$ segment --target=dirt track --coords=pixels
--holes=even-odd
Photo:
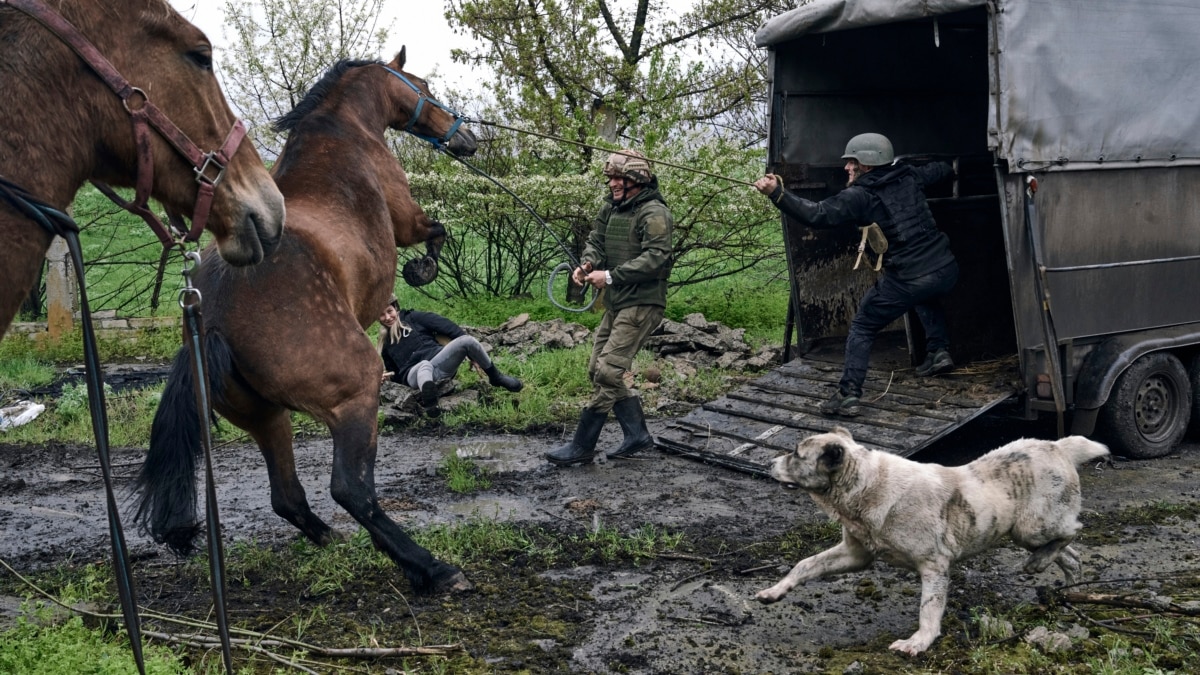
[[[573,618],[580,626],[571,641],[538,643],[554,666],[533,667],[533,671],[682,673],[721,672],[822,672],[830,663],[829,648],[884,653],[887,642],[915,630],[919,584],[914,575],[880,564],[868,572],[803,586],[777,605],[760,606],[751,599],[755,591],[773,583],[796,560],[772,554],[753,556],[744,552],[753,544],[781,537],[798,525],[826,523],[807,497],[768,481],[651,450],[643,457],[564,471],[543,463],[541,453],[562,441],[558,436],[462,435],[452,432],[398,433],[382,436],[376,478],[383,504],[406,504],[393,516],[409,527],[451,522],[478,515],[509,522],[583,531],[601,524],[628,532],[648,523],[686,534],[689,541],[716,540],[726,550],[704,550],[700,556],[712,564],[683,559],[663,559],[625,569],[568,566],[541,573],[544,578],[577,582],[592,602],[578,603]],[[34,449],[0,445],[0,555],[20,570],[43,568],[68,560],[97,562],[108,557],[103,496],[92,448],[54,446]],[[1086,531],[1078,544],[1087,575],[1103,578],[1153,577],[1198,567],[1200,527],[1194,516],[1165,523],[1114,525],[1106,517],[1143,504],[1158,502],[1200,504],[1200,446],[1190,443],[1166,459],[1082,468],[1085,521],[1111,531]],[[253,445],[223,448],[216,467],[227,542],[254,539],[261,544],[291,540],[295,531],[271,511],[262,461]],[[1000,548],[957,570],[942,644],[948,640],[971,607],[1036,602],[1036,587],[1061,581],[1053,569],[1033,578],[1017,574],[1024,552]],[[1044,435],[1053,429],[986,417],[914,458],[956,465],[1019,435]],[[346,531],[355,525],[328,497],[330,451],[327,439],[300,439],[297,462],[315,511]],[[471,457],[490,471],[495,485],[485,492],[462,496],[449,492],[434,471],[448,452]],[[127,532],[131,549],[144,560],[170,555],[135,532]],[[118,450],[113,454],[126,486],[140,459],[140,451]],[[620,430],[610,422],[600,444],[618,443]],[[479,658],[487,658],[487,645],[466,646]],[[590,509],[580,509],[578,500],[595,500]],[[652,430],[671,420],[652,420]],[[404,584],[399,574],[385,582]],[[436,600],[425,609],[438,612]]]

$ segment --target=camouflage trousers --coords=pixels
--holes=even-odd
[[[632,395],[624,381],[624,375],[631,367],[636,354],[649,335],[661,324],[665,308],[652,305],[636,305],[615,311],[607,310],[595,332],[594,344],[588,368],[589,379],[593,384],[593,394],[587,407],[596,412],[608,413],[615,403]]]

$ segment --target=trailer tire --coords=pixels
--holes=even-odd
[[[1192,412],[1192,391],[1189,373],[1178,358],[1167,352],[1153,352],[1138,358],[1119,377],[1108,399],[1102,407],[1098,425],[1099,434],[1113,446],[1114,453],[1137,459],[1161,457],[1171,451],[1183,438],[1187,431]]]

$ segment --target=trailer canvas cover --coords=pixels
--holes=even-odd
[[[901,0],[817,0],[771,19],[756,32],[756,45],[768,48],[801,36],[854,29],[900,21],[927,19],[990,4],[995,68],[991,73],[993,97],[989,107],[988,146],[1015,171],[1090,169],[1105,167],[1200,165],[1200,19],[1200,0]]]

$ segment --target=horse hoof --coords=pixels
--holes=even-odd
[[[436,585],[435,593],[460,593],[473,590],[474,586],[465,576],[461,571],[457,571],[454,575]]]
[[[433,257],[425,256],[426,257],[412,259],[405,263],[402,269],[402,276],[408,285],[412,287],[420,287],[428,284],[435,280],[438,274],[438,267],[437,262]]]

